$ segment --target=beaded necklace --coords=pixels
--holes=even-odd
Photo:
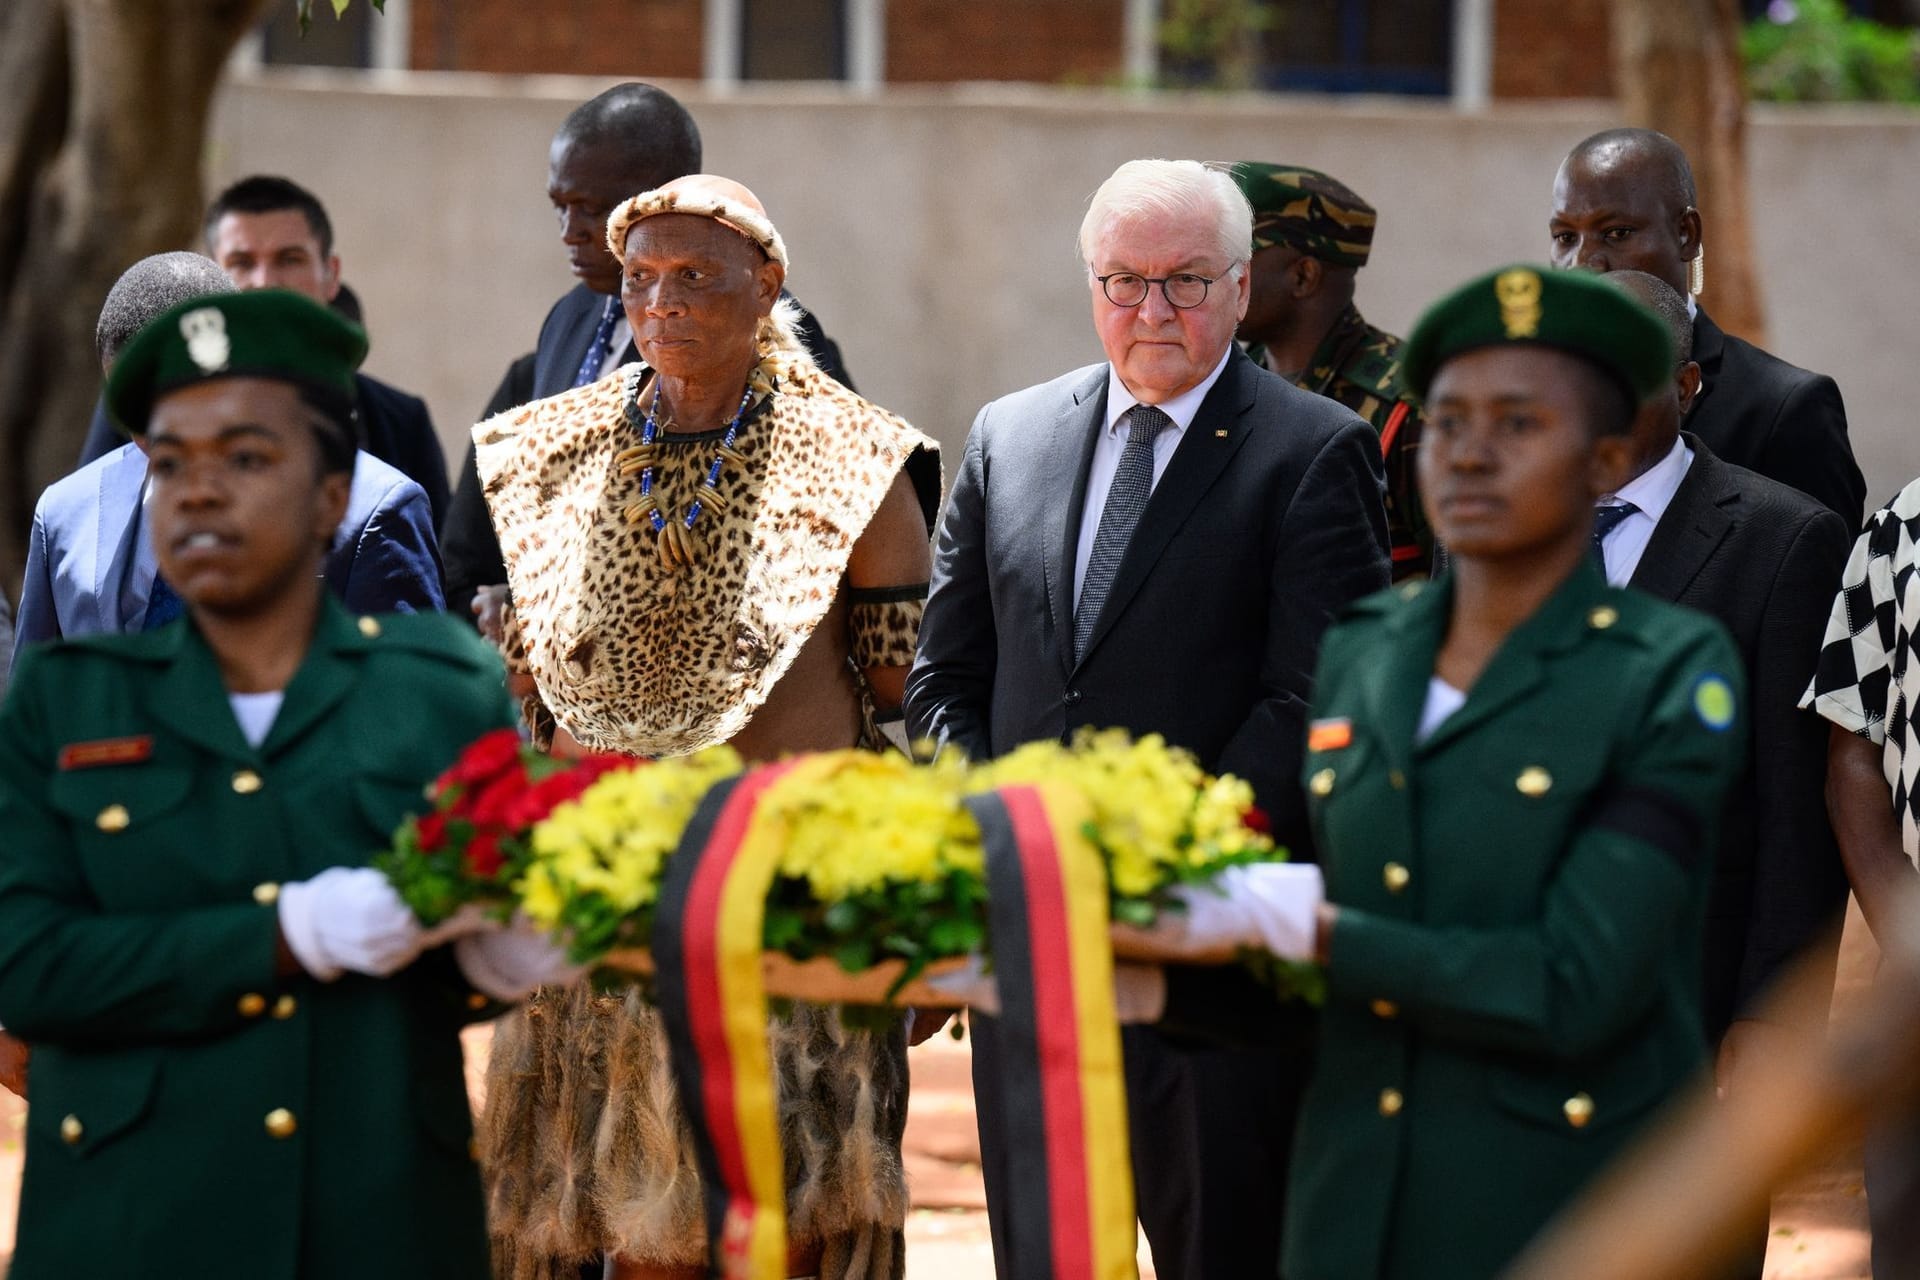
[[[747,458],[734,447],[745,412],[753,401],[751,379],[693,499],[684,516],[674,517],[652,494],[657,457],[659,384],[657,378],[642,428],[642,444],[621,452],[615,459],[620,476],[640,473],[639,498],[625,508],[624,517],[629,523],[647,522],[656,536],[656,548],[662,564],[670,571],[691,565],[701,552],[701,544],[693,529],[697,520],[706,509],[724,514],[726,499],[716,488],[726,462],[743,465]]]

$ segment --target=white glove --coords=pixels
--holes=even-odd
[[[383,873],[368,867],[333,867],[306,881],[282,885],[277,902],[279,926],[290,950],[305,970],[319,981],[334,981],[347,971],[383,978],[407,966],[420,954],[423,932],[417,920]]]
[[[592,965],[576,965],[569,960],[565,947],[522,917],[517,917],[513,925],[506,929],[463,936],[452,944],[457,965],[475,989],[497,1000],[510,1003],[522,1001],[542,986],[569,985],[588,972]]]
[[[1321,869],[1315,864],[1263,863],[1228,868],[1210,885],[1177,886],[1173,894],[1187,906],[1182,941],[1199,949],[1224,945],[1262,949],[1285,959],[1308,960],[1314,953],[1317,908],[1325,899]]]

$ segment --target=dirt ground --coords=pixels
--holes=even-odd
[[[972,1107],[967,1042],[955,1042],[943,1033],[912,1052],[913,1086],[905,1149],[914,1206],[908,1226],[908,1274],[940,1280],[991,1280],[993,1272]],[[1869,1280],[1865,1202],[1858,1149],[1840,1151],[1788,1187],[1776,1200],[1766,1280]],[[0,1276],[13,1244],[25,1107],[10,1094],[0,1094]],[[1841,1017],[1869,981],[1876,954],[1857,912],[1850,918],[1842,952],[1834,1010]],[[486,1028],[468,1034],[469,1072],[475,1083],[487,1042]],[[1142,1280],[1153,1280],[1152,1264],[1142,1241],[1140,1255]]]

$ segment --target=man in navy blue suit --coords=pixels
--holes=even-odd
[[[629,197],[702,170],[701,140],[695,122],[676,98],[653,86],[636,82],[615,86],[571,111],[552,140],[548,157],[547,192],[577,284],[554,304],[543,323],[535,352],[512,365],[481,418],[588,383],[638,358],[620,302],[621,265],[606,245],[606,221],[613,208]],[[504,563],[480,485],[471,447],[440,532],[450,611],[462,613],[479,589],[507,582]],[[824,372],[853,390],[836,345],[803,308],[798,334]]]
[[[15,638],[15,655],[31,644],[75,635],[142,631],[178,616],[181,603],[160,576],[144,523],[147,458],[136,444],[126,443],[47,488],[36,507]],[[324,563],[324,577],[350,610],[361,613],[440,610],[443,606],[440,568],[427,496],[418,484],[363,450],[356,455],[348,509]],[[234,291],[219,265],[196,253],[167,253],[144,259],[125,272],[108,296],[95,336],[103,368],[109,368],[122,346],[152,318],[189,299]]]

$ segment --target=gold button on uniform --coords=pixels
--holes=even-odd
[[[1589,626],[1596,630],[1605,630],[1615,625],[1619,619],[1618,610],[1609,605],[1598,605],[1589,611],[1588,620]]]
[[[1411,880],[1411,872],[1404,866],[1396,862],[1388,862],[1383,869],[1383,882],[1389,893],[1399,894]]]
[[[1406,786],[1406,778],[1403,772],[1398,769],[1394,769],[1389,772],[1388,778],[1389,786],[1395,790],[1404,790]]]
[[[260,791],[264,783],[258,772],[248,769],[243,769],[233,773],[230,784],[232,789],[236,794],[247,795]]]
[[[1323,768],[1312,775],[1309,782],[1309,788],[1313,795],[1320,797],[1324,797],[1330,794],[1334,786],[1336,775],[1332,768]]]
[[[96,818],[96,825],[99,830],[106,833],[117,833],[126,829],[130,824],[131,818],[128,809],[123,805],[115,803],[108,806],[100,811]]]
[[[62,1119],[59,1129],[62,1140],[69,1145],[78,1145],[84,1137],[84,1127],[80,1119],[75,1115],[69,1114]]]
[[[363,616],[358,619],[357,625],[358,629],[363,636],[369,639],[377,638],[381,633],[381,627],[378,621],[372,617]]]
[[[264,1013],[267,1007],[267,1002],[264,996],[258,993],[249,992],[240,996],[236,1003],[237,1009],[241,1016],[248,1018],[255,1018]]]
[[[1396,1003],[1383,999],[1376,999],[1370,1003],[1370,1008],[1374,1015],[1382,1019],[1391,1019],[1397,1017],[1399,1011]]]
[[[298,1008],[297,1000],[291,994],[283,994],[275,1000],[272,1010],[272,1016],[277,1020],[286,1020],[292,1017]]]
[[[1592,1117],[1594,1110],[1593,1099],[1586,1093],[1582,1092],[1568,1099],[1563,1105],[1563,1111],[1570,1126],[1577,1129],[1585,1127]]]
[[[1390,1087],[1382,1090],[1379,1096],[1378,1109],[1381,1116],[1392,1117],[1400,1113],[1404,1105],[1404,1098],[1399,1090]]]
[[[277,883],[267,882],[257,885],[252,891],[253,901],[262,906],[274,906],[279,896],[280,887]]]
[[[1547,794],[1553,786],[1553,778],[1549,771],[1539,766],[1527,766],[1518,776],[1515,783],[1516,789],[1523,795],[1534,798]]]
[[[294,1135],[298,1128],[296,1120],[292,1112],[284,1108],[277,1108],[266,1115],[264,1122],[265,1129],[270,1136],[277,1139],[285,1139]]]

